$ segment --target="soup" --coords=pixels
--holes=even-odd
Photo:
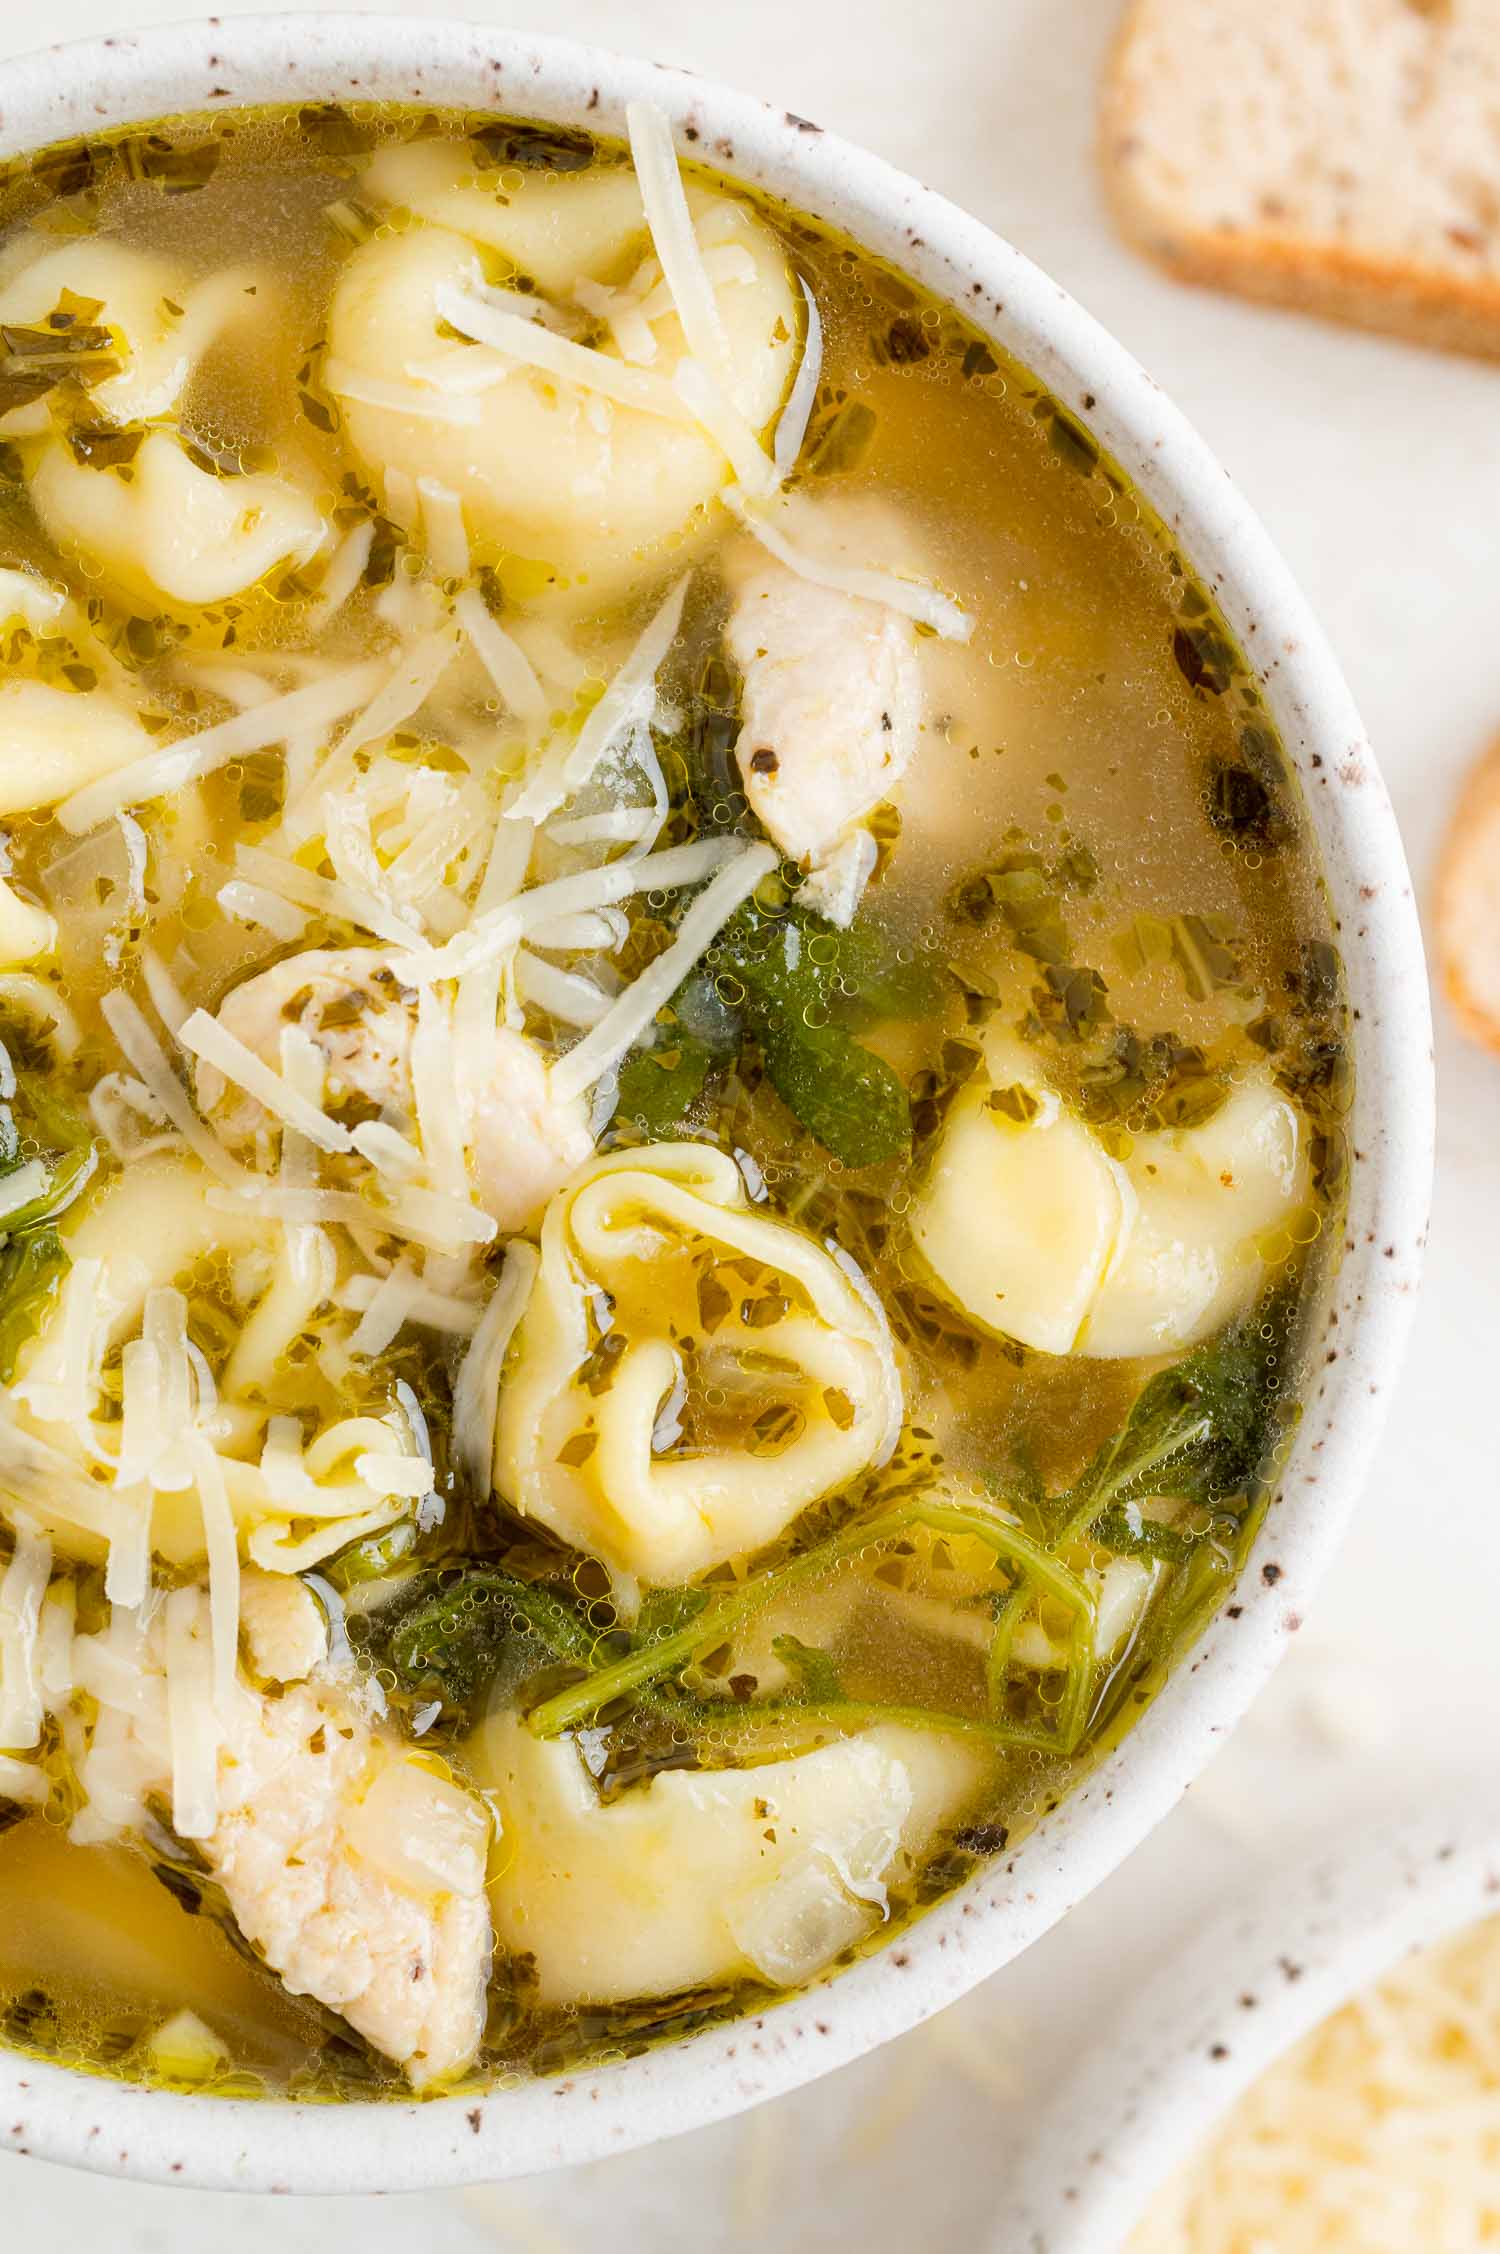
[[[871,1948],[1025,1833],[1131,1725],[1233,1582],[1293,1423],[1303,1315],[1337,1231],[1348,1076],[1339,965],[1304,816],[1252,676],[1207,593],[1080,422],[958,316],[846,241],[677,158],[658,114],[633,114],[630,149],[526,123],[359,107],[239,113],[46,151],[0,183],[0,782],[5,1100],[0,1206],[0,2027],[12,2043],[84,2066],[220,2092],[431,2092],[628,2053],[820,1977]]]

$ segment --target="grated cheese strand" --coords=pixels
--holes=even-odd
[[[554,1099],[561,1103],[583,1094],[624,1058],[739,906],[780,861],[776,849],[765,843],[744,846],[733,862],[721,869],[684,914],[675,939],[624,992],[596,1027],[552,1068],[551,1080]]]
[[[179,1037],[185,1047],[257,1101],[263,1108],[325,1152],[346,1153],[354,1149],[350,1132],[302,1095],[209,1013],[198,1008],[182,1024]]]
[[[241,1197],[257,1194],[261,1179],[235,1161],[201,1120],[136,1003],[117,988],[101,998],[100,1009],[128,1063],[192,1151],[217,1178]]]
[[[240,1569],[236,1526],[221,1461],[205,1434],[195,1431],[189,1435],[189,1450],[200,1508],[207,1556],[213,1695],[220,1720],[228,1720],[236,1677],[240,1602]]]
[[[194,1586],[172,1590],[164,1607],[168,1724],[170,1736],[173,1828],[183,1840],[211,1837],[218,1824],[216,1703],[212,1651],[204,1632],[202,1593]]]
[[[479,400],[417,383],[407,384],[371,377],[335,357],[324,361],[322,374],[325,388],[337,398],[424,420],[454,426],[476,427],[482,418]]]
[[[555,380],[590,392],[620,405],[670,422],[690,425],[693,419],[676,392],[662,376],[566,338],[541,325],[494,306],[451,283],[439,283],[434,293],[436,312],[462,335],[502,356],[486,370],[474,370],[476,388],[481,375],[488,374],[487,389],[505,380],[510,371],[506,363],[519,363]],[[478,400],[470,395],[468,400],[478,417]]]
[[[432,478],[419,478],[417,482],[430,564],[443,579],[464,579],[470,571],[470,548],[459,494]]]
[[[311,914],[345,922],[396,945],[419,945],[423,938],[418,928],[358,887],[325,878],[260,847],[241,844],[236,846],[236,864],[253,881]]]
[[[694,228],[668,118],[656,103],[637,100],[627,105],[626,117],[631,155],[654,249],[690,355],[722,385],[729,382],[732,372],[728,342]]]
[[[745,494],[730,486],[721,497],[755,539],[790,570],[807,581],[882,605],[927,626],[943,639],[967,643],[973,632],[973,622],[954,600],[926,583],[814,556],[787,538],[769,513],[753,508]]]
[[[224,884],[216,894],[217,903],[225,913],[238,921],[264,929],[277,939],[291,941],[301,937],[309,920],[307,912],[282,900],[272,891],[241,879],[232,879]]]
[[[44,1716],[44,1702],[39,1665],[39,1634],[42,1605],[51,1572],[52,1544],[19,1513],[10,1513],[16,1545],[0,1583],[0,1749],[14,1753],[38,1744]]]
[[[588,783],[601,761],[622,737],[651,718],[656,704],[655,678],[678,632],[691,573],[684,573],[673,585],[586,719],[572,747],[544,761],[508,804],[505,812],[513,819],[543,820]]]
[[[532,887],[519,898],[481,916],[444,948],[392,958],[394,973],[412,985],[460,976],[510,951],[525,933],[549,926],[555,918],[587,909],[604,908],[641,892],[686,886],[709,876],[742,850],[734,840],[705,838],[633,861],[622,860]]]
[[[794,470],[804,443],[821,376],[823,352],[822,322],[814,294],[806,279],[799,277],[805,304],[806,334],[798,372],[774,433],[773,458],[778,479],[785,480]]]
[[[509,1244],[500,1280],[486,1305],[458,1371],[454,1394],[452,1435],[455,1462],[466,1471],[477,1492],[489,1491],[502,1367],[505,1356],[528,1299],[539,1264],[537,1252],[522,1240]]]
[[[456,598],[453,611],[503,702],[518,719],[531,725],[546,719],[551,704],[520,644],[493,618],[478,588],[465,588]]]
[[[71,833],[82,834],[121,809],[177,792],[237,758],[275,746],[304,731],[329,728],[362,705],[389,670],[387,659],[365,661],[239,713],[100,778],[62,801],[56,816]]]

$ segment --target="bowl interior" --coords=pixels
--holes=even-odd
[[[1222,1615],[1120,1750],[1004,1862],[985,1868],[888,1951],[762,2015],[595,2073],[416,2105],[317,2107],[206,2101],[135,2089],[0,2054],[0,2145],[167,2182],[309,2191],[401,2189],[503,2177],[597,2156],[722,2117],[852,2059],[939,2009],[1022,1950],[1104,1877],[1169,1809],[1255,1693],[1299,1620],[1359,1490],[1410,1322],[1426,1225],[1432,1118],[1427,988],[1409,878],[1384,788],[1343,682],[1286,568],[1212,456],[1133,359],[1021,254],[916,182],[794,115],[647,62],[447,21],[320,14],[201,22],[49,51],[6,66],[0,85],[0,155],[173,112],[271,100],[397,100],[476,108],[623,133],[626,102],[650,97],[668,113],[684,150],[845,231],[954,304],[1047,382],[1140,487],[1214,591],[1256,669],[1300,780],[1324,860],[1359,1028],[1347,1239],[1321,1315],[1337,1339],[1310,1380],[1297,1442],[1229,1614]]]

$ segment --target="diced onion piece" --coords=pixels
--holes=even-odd
[[[452,1432],[454,1457],[479,1493],[489,1491],[499,1390],[504,1356],[526,1305],[539,1262],[535,1250],[517,1239],[508,1246],[501,1278],[487,1303],[459,1369],[455,1385]]]
[[[165,1645],[172,1780],[172,1823],[179,1837],[189,1840],[210,1837],[218,1823],[216,1702],[212,1652],[205,1630],[204,1607],[199,1589],[190,1586],[172,1590],[165,1603]]]
[[[389,670],[387,660],[368,660],[248,709],[102,777],[59,804],[57,816],[69,831],[80,835],[122,808],[176,792],[238,758],[281,743],[303,731],[328,728],[362,705]]]
[[[882,605],[927,626],[943,639],[966,643],[973,632],[973,621],[952,598],[925,583],[812,555],[787,538],[771,513],[751,507],[745,493],[726,487],[722,498],[755,539],[790,570],[807,581]]]
[[[243,1196],[258,1192],[261,1179],[238,1164],[200,1120],[138,1006],[122,991],[116,990],[103,996],[99,1007],[129,1064],[196,1156],[228,1187]]]
[[[187,2083],[202,2083],[211,2080],[230,2059],[227,2046],[197,2013],[185,2008],[170,2016],[147,2040],[146,2049],[156,2073],[170,2080]]]
[[[180,1027],[182,1045],[252,1097],[279,1120],[328,1153],[349,1152],[353,1147],[350,1132],[316,1105],[309,1102],[213,1016],[199,1008]]]
[[[740,905],[778,862],[778,852],[768,844],[751,844],[718,873],[684,914],[674,941],[617,1000],[605,1018],[552,1068],[552,1087],[555,1100],[562,1103],[584,1093],[623,1058]]]

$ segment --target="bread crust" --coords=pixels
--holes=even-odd
[[[1480,270],[1470,278],[1439,266],[1359,250],[1292,227],[1195,228],[1167,206],[1143,173],[1148,152],[1140,135],[1134,42],[1150,0],[1128,0],[1107,63],[1098,115],[1097,157],[1107,202],[1125,239],[1175,278],[1400,338],[1432,348],[1486,358],[1500,358],[1500,275]]]
[[[1434,920],[1438,966],[1443,988],[1463,1032],[1472,1040],[1500,1054],[1500,741],[1498,737],[1471,772],[1450,820],[1436,879]]]

